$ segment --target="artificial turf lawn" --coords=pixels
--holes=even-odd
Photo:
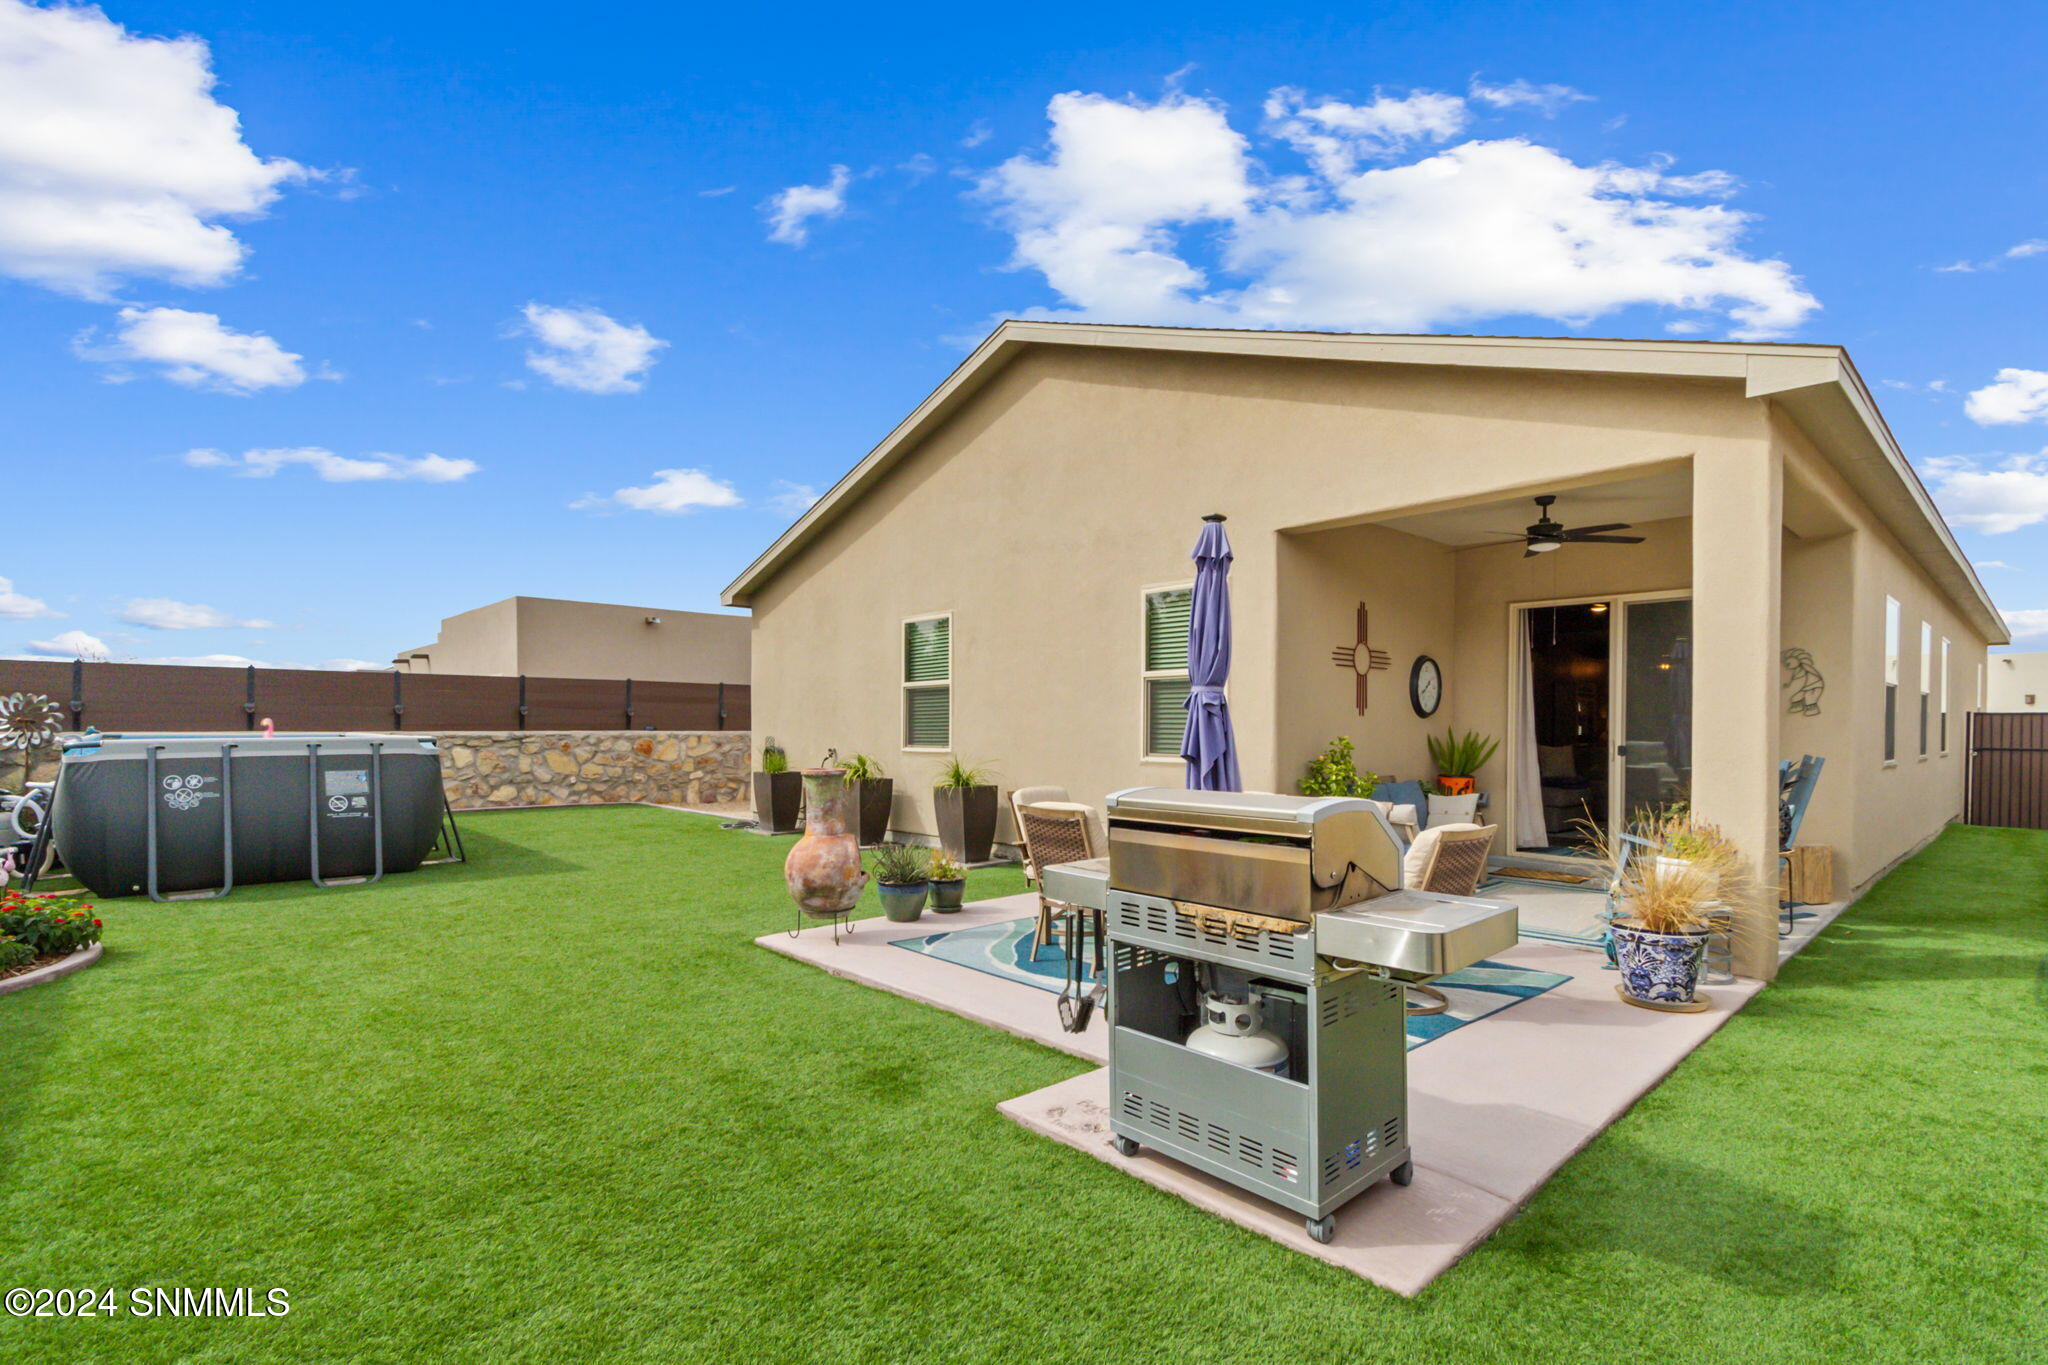
[[[777,870],[789,843],[721,832],[711,819],[639,807],[494,814],[466,822],[472,860],[358,889],[248,888],[219,903],[105,902],[107,957],[71,979],[1,998],[0,1286],[283,1286],[290,1315],[260,1320],[0,1321],[0,1357],[58,1361],[1457,1361],[2004,1361],[2048,1359],[2048,1055],[2048,835],[1958,828],[1884,881],[1671,1078],[1558,1175],[1526,1212],[1413,1302],[1235,1228],[999,1117],[994,1104],[1083,1070],[1075,1059],[768,953],[748,941],[791,920]],[[1017,871],[972,873],[975,897],[1021,890]]]

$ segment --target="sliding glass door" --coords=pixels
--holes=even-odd
[[[1619,718],[1611,787],[1616,802],[1609,815],[1610,829],[1623,828],[1641,817],[1690,800],[1693,674],[1690,600],[1685,598],[1627,601],[1621,605],[1614,674],[1621,681],[1615,709]]]
[[[1516,849],[1570,856],[1590,851],[1597,833],[1614,834],[1643,816],[1690,800],[1692,700],[1691,608],[1688,598],[1644,595],[1529,605],[1520,612],[1520,683],[1513,705],[1512,755],[1516,768],[1515,808],[1510,814]]]

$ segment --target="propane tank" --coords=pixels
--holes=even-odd
[[[1246,1068],[1277,1074],[1285,1073],[1289,1054],[1287,1046],[1274,1032],[1264,1029],[1263,998],[1255,991],[1242,996],[1206,992],[1202,997],[1201,1011],[1204,1022],[1190,1033],[1184,1043],[1191,1049]]]

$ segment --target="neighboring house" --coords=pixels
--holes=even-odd
[[[392,661],[399,672],[501,675],[742,684],[750,681],[749,620],[743,616],[520,596],[445,618],[435,643],[399,653]]]
[[[1985,710],[1997,712],[2048,711],[2048,652],[1994,654],[1989,661]]]
[[[897,776],[897,826],[918,834],[934,828],[927,780],[947,753],[996,766],[1004,786],[1057,783],[1088,803],[1133,784],[1178,784],[1187,559],[1204,513],[1228,514],[1236,656],[1228,690],[1246,788],[1286,791],[1333,736],[1353,737],[1361,766],[1405,778],[1430,777],[1425,735],[1455,726],[1504,740],[1480,781],[1517,861],[1569,847],[1571,812],[1611,827],[1643,805],[1688,800],[1774,876],[1778,760],[1811,752],[1828,761],[1800,840],[1836,849],[1838,886],[1858,887],[1960,814],[1965,711],[1979,706],[1987,646],[2008,639],[2003,622],[1911,470],[1843,349],[1825,345],[1282,333],[1013,322],[1001,325],[951,376],[725,591],[724,601],[754,611],[755,725],[798,753],[870,751]],[[1529,554],[1518,529],[1535,523],[1538,494],[1566,527],[1628,522],[1641,544],[1575,544]],[[1737,955],[1748,975],[1775,972],[1775,937],[1759,912]],[[1441,666],[1444,699],[1426,719],[1410,699],[1410,680],[1424,656]],[[1356,649],[1365,683],[1337,662]]]

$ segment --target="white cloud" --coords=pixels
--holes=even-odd
[[[794,516],[801,515],[818,501],[820,494],[814,486],[779,479],[775,481],[776,491],[769,500],[771,507],[778,511]]]
[[[734,486],[698,469],[665,469],[655,471],[653,483],[645,486],[620,488],[608,496],[588,494],[569,504],[572,508],[583,510],[636,510],[668,515],[682,514],[706,507],[713,508],[739,506],[742,500]]]
[[[2011,633],[2015,640],[2048,636],[2048,609],[2021,609],[2001,611]]]
[[[738,187],[733,185],[729,185],[697,191],[699,197],[712,198],[722,197],[733,193]]]
[[[1592,97],[1562,84],[1534,84],[1522,78],[1503,84],[1489,84],[1475,76],[1468,87],[1472,98],[1498,109],[1529,107],[1547,117],[1552,117],[1572,103],[1591,101]]]
[[[435,483],[457,482],[479,471],[480,466],[472,460],[428,454],[415,457],[383,453],[346,457],[318,447],[249,450],[238,456],[211,449],[193,449],[183,456],[184,463],[194,468],[221,469],[241,477],[271,478],[287,467],[302,466],[310,468],[321,481],[333,483],[380,481],[405,481]]]
[[[1960,260],[1947,265],[1934,267],[1937,273],[1973,273],[1998,270],[2011,261],[2024,259],[2048,253],[2048,238],[2035,238],[2022,241],[1992,257],[1976,261]]]
[[[959,144],[963,148],[972,149],[987,143],[993,135],[993,126],[986,120],[977,120],[970,128],[967,134],[961,138]]]
[[[2004,534],[2048,520],[2048,449],[2039,453],[2005,456],[1989,469],[1977,457],[1942,457],[1926,461],[1923,468],[1934,480],[1933,493],[1948,521],[1991,535]]]
[[[1997,372],[1993,383],[1970,392],[1965,401],[1965,413],[1978,425],[1998,425],[2017,424],[2048,419],[2048,372],[2015,368],[2003,368]]]
[[[123,622],[158,630],[181,630],[227,628],[266,629],[275,623],[258,619],[240,619],[212,606],[187,603],[165,598],[135,598],[128,601],[117,616]]]
[[[286,351],[268,335],[238,332],[223,325],[218,315],[165,307],[143,308],[123,307],[118,314],[120,324],[110,342],[101,346],[90,329],[79,337],[74,348],[82,358],[115,364],[140,363],[158,366],[165,377],[183,386],[246,395],[268,387],[296,387],[307,378],[301,355]],[[119,381],[129,376],[118,370],[112,377]]]
[[[61,617],[65,614],[52,609],[42,600],[16,591],[11,580],[0,576],[0,619],[23,620]]]
[[[0,1],[0,255],[0,271],[53,289],[103,299],[123,277],[152,277],[190,286],[218,285],[238,272],[247,248],[218,220],[260,216],[284,183],[310,174],[290,160],[258,157],[243,141],[237,112],[214,99],[209,49],[197,38],[160,39],[133,35],[94,7]]]
[[[32,655],[68,659],[105,660],[109,655],[108,647],[104,641],[81,630],[69,630],[61,633],[48,640],[32,640],[26,645]]]
[[[524,324],[514,333],[530,336],[541,344],[526,353],[526,366],[561,387],[592,394],[639,392],[659,351],[670,344],[651,335],[642,325],[621,323],[596,308],[569,308],[530,303],[523,308]]]
[[[770,225],[769,240],[800,247],[808,243],[811,218],[833,219],[843,215],[846,205],[846,192],[851,179],[849,168],[843,165],[833,165],[826,184],[790,186],[773,195],[764,207]]]
[[[1031,315],[1137,323],[1423,331],[1483,318],[1530,314],[1577,326],[1624,307],[1649,305],[1717,318],[1737,338],[1787,334],[1818,306],[1783,261],[1754,258],[1740,248],[1751,217],[1725,205],[1678,202],[1733,189],[1725,173],[1674,175],[1665,160],[1643,166],[1585,165],[1521,138],[1467,141],[1412,161],[1356,169],[1362,159],[1388,156],[1399,143],[1451,137],[1460,121],[1448,106],[1401,101],[1354,106],[1280,89],[1269,106],[1272,131],[1306,156],[1310,174],[1272,176],[1260,169],[1219,103],[1172,93],[1155,103],[1069,92],[1051,100],[1048,153],[1009,159],[982,178],[979,191],[1016,243],[1011,267],[1039,271],[1066,305]]]
[[[1995,560],[1982,560],[1973,562],[1975,567],[1981,569],[1995,569],[2011,571],[2015,566],[2003,561]]]
[[[1462,97],[1421,90],[1402,97],[1375,94],[1371,104],[1354,105],[1326,97],[1312,101],[1304,90],[1285,86],[1270,93],[1263,107],[1269,130],[1309,158],[1322,176],[1334,180],[1354,173],[1358,159],[1389,157],[1419,142],[1444,142],[1460,133],[1470,121],[1470,110]]]

